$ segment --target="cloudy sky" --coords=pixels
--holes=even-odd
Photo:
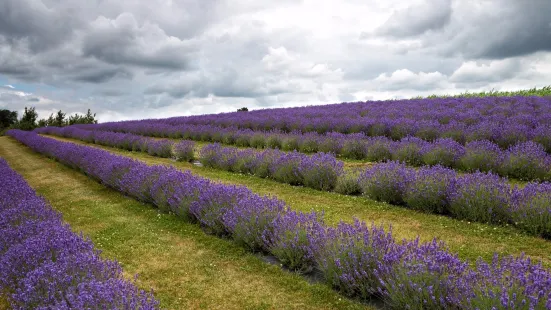
[[[551,79],[551,0],[278,0],[15,0],[1,0],[0,5],[0,108],[22,111],[25,106],[35,106],[41,118],[59,109],[69,113],[84,112],[89,108],[98,114],[100,121],[151,118],[233,111],[244,106],[250,109],[332,103],[347,101],[399,98],[431,94],[457,93],[467,90],[512,90],[550,85]]]

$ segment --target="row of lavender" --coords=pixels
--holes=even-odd
[[[532,141],[522,142],[511,146],[505,151],[494,143],[487,140],[470,141],[464,146],[449,138],[443,138],[430,142],[414,137],[406,137],[399,141],[393,141],[384,137],[367,137],[362,134],[345,135],[338,133],[331,133],[326,135],[310,134],[288,134],[274,133],[225,131],[215,127],[203,126],[195,131],[187,132],[181,135],[174,135],[172,131],[163,132],[162,127],[155,127],[153,132],[147,128],[119,128],[113,132],[127,132],[131,134],[177,137],[194,140],[218,142],[243,147],[268,148],[281,149],[285,151],[299,150],[304,153],[320,152],[333,153],[344,158],[373,161],[378,162],[393,160],[401,161],[413,166],[432,165],[440,165],[468,172],[481,171],[485,172],[491,171],[500,175],[523,180],[551,180],[551,156],[546,151],[544,145]],[[81,133],[79,128],[71,127],[60,128],[52,127],[45,127],[38,132],[70,136],[88,136],[89,140],[94,138],[93,134]],[[551,135],[544,137],[551,142]],[[83,127],[90,129],[95,127]]]
[[[54,135],[68,138],[72,138],[91,143],[114,147],[130,151],[136,151],[148,153],[149,155],[166,158],[175,157],[177,160],[190,161],[194,159],[194,142],[185,140],[178,143],[168,140],[158,140],[138,135],[119,133],[104,131],[89,131],[70,126],[66,127],[57,127],[51,126],[35,129],[35,133]]]
[[[296,108],[271,109],[246,112],[239,112],[150,120],[132,121],[101,124],[97,127],[116,127],[122,125],[184,127],[195,125],[205,125],[235,129],[251,129],[257,131],[279,130],[287,133],[295,131],[302,133],[310,132],[325,133],[333,132],[346,133],[363,133],[369,136],[384,136],[397,140],[407,136],[414,136],[431,141],[437,138],[451,138],[462,144],[469,141],[487,139],[505,148],[516,143],[549,136],[551,132],[551,102],[550,98],[534,97],[511,97],[495,98],[458,98],[360,102]]]
[[[116,262],[102,259],[91,242],[72,232],[69,226],[63,223],[61,215],[53,210],[43,198],[39,197],[23,178],[9,167],[5,160],[0,159],[0,231],[0,294],[5,294],[13,309],[157,309],[158,304],[153,295],[138,289],[134,285],[123,278],[121,266]]]
[[[161,209],[171,211],[190,221],[195,221],[214,234],[230,237],[254,251],[264,251],[278,257],[282,263],[294,269],[305,271],[316,269],[321,271],[328,284],[348,295],[366,298],[373,296],[381,297],[390,308],[403,309],[423,305],[423,309],[487,309],[493,307],[507,309],[545,309],[551,307],[551,274],[549,270],[523,256],[494,257],[491,264],[479,259],[473,267],[467,262],[448,252],[444,244],[436,241],[421,244],[419,240],[398,242],[381,227],[368,227],[364,222],[340,223],[336,228],[325,225],[320,215],[313,213],[306,214],[292,211],[281,201],[274,198],[258,196],[246,188],[220,184],[165,166],[152,166],[98,149],[58,141],[27,132],[11,130],[8,134],[37,151],[76,169],[105,184],[142,201],[152,203]]]
[[[121,122],[81,125],[74,125],[83,129],[133,133],[146,136],[180,138],[206,141],[221,142],[243,146],[282,148],[305,148],[304,151],[313,152],[318,148],[326,148],[337,153],[347,140],[364,140],[374,138],[382,140],[397,141],[407,137],[415,137],[428,142],[433,142],[440,139],[450,139],[461,145],[474,141],[487,140],[504,149],[521,142],[532,141],[542,144],[547,152],[551,152],[551,126],[543,125],[532,128],[518,126],[514,123],[509,123],[507,129],[490,130],[488,126],[468,128],[455,125],[452,129],[437,128],[426,134],[415,134],[406,130],[399,134],[395,132],[401,125],[396,125],[396,129],[390,130],[387,135],[387,129],[377,132],[361,132],[345,133],[333,131],[322,133],[311,132],[303,133],[299,131],[286,132],[276,129],[259,130],[241,129],[234,127],[222,127],[208,124],[200,125],[189,124],[177,125],[164,124],[160,121],[125,121]],[[328,139],[338,140],[337,145],[331,145]],[[303,140],[308,141],[304,146]]]
[[[318,153],[311,156],[296,152],[284,152],[277,150],[268,150],[260,151],[227,147],[215,143],[204,146],[200,151],[199,159],[204,166],[228,171],[254,175],[293,185],[302,185],[319,190],[332,191],[348,195],[363,194],[369,198],[431,213],[450,215],[455,218],[486,223],[511,224],[532,234],[546,238],[551,238],[551,183],[529,183],[524,188],[511,187],[507,179],[488,173],[476,173],[459,175],[453,170],[437,165],[415,169],[398,162],[380,163],[368,168],[360,174],[355,172],[344,172],[343,163],[330,154]],[[69,128],[65,129],[50,129],[50,133],[62,131],[65,135],[90,142],[132,150],[136,150],[135,141],[139,147],[153,151],[160,145],[166,146],[166,158],[172,155],[180,159],[192,159],[194,152],[194,142],[185,140],[173,145],[173,141],[148,139],[140,136],[109,132],[96,132]]]
[[[304,185],[315,189],[329,191],[333,190],[343,194],[363,194],[372,199],[431,213],[444,214],[460,219],[485,223],[512,224],[532,234],[551,239],[551,183],[529,183],[522,188],[511,186],[508,180],[490,173],[478,173],[459,175],[453,170],[440,166],[426,166],[419,169],[415,169],[398,162],[392,162],[377,164],[367,168],[361,174],[354,171],[344,173],[342,162],[337,161],[332,155],[323,153],[307,156],[295,152],[287,153],[275,150],[259,152],[250,149],[242,150],[211,144],[201,148],[200,161],[206,166],[229,171],[251,174],[261,177],[269,177],[277,181],[294,185]]]

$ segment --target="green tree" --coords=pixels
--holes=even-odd
[[[87,115],[82,116],[75,113],[75,115],[69,117],[68,121],[68,125],[79,124],[96,124],[99,122],[95,119],[96,115],[96,113],[92,114],[90,109],[89,108],[86,114]]]
[[[29,108],[25,107],[23,116],[15,126],[20,129],[23,130],[32,130],[36,128],[37,126],[37,121],[38,115],[34,107]]]
[[[52,112],[49,117],[46,121],[46,126],[54,126],[55,122],[55,119]]]
[[[17,112],[15,111],[11,111],[6,109],[2,109],[1,111],[0,109],[0,129],[7,128],[16,123],[17,123]]]
[[[40,119],[37,124],[37,127],[45,127],[49,124],[47,124],[47,120],[45,119]]]
[[[62,127],[65,125],[65,116],[67,115],[60,110],[59,110],[56,115],[54,119],[53,126]]]
[[[239,112],[247,112],[248,110],[248,108],[246,107],[244,107],[237,110]]]

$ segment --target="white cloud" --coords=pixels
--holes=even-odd
[[[46,111],[60,109],[71,113],[86,111],[89,107],[104,121],[110,120],[230,111],[241,107],[260,108],[309,105],[371,99],[383,99],[483,89],[512,89],[540,86],[551,79],[551,40],[545,40],[550,6],[543,1],[529,7],[520,7],[528,14],[519,14],[519,1],[429,0],[402,1],[398,0],[320,0],[284,1],[208,0],[152,1],[108,0],[93,3],[83,0],[4,0],[6,7],[17,9],[18,20],[37,20],[34,25],[23,25],[5,10],[0,12],[0,81],[7,86],[0,86],[0,106],[18,110],[32,104]],[[41,17],[35,13],[49,12]],[[22,90],[33,89],[32,94]]]
[[[392,72],[390,75],[385,73],[378,76],[374,81],[378,88],[382,90],[398,90],[402,89],[413,90],[421,90],[421,91],[440,88],[444,87],[446,82],[446,76],[439,72],[427,72],[429,73],[421,72],[415,73],[407,69],[403,69]]]

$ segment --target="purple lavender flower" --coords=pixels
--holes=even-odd
[[[270,170],[270,175],[277,181],[293,185],[300,185],[304,184],[304,180],[299,167],[300,167],[304,155],[296,151],[286,153],[281,153],[272,163]]]
[[[377,162],[384,161],[391,159],[392,153],[391,153],[393,142],[387,138],[383,137],[375,137],[369,138],[366,142],[365,147],[366,149],[365,154],[365,158],[369,161]]]
[[[394,143],[392,150],[392,160],[403,162],[409,165],[414,166],[418,166],[422,165],[423,161],[423,151],[429,143],[419,138],[415,137],[406,137],[398,142]]]
[[[207,232],[217,235],[229,235],[231,232],[230,228],[224,220],[225,214],[238,206],[240,201],[252,194],[247,188],[241,187],[218,184],[211,184],[211,186],[203,189],[200,193],[197,200],[192,202],[189,207],[189,211]]]
[[[407,206],[413,209],[419,210],[432,213],[444,213],[447,211],[448,203],[447,197],[448,191],[450,185],[456,177],[456,173],[452,170],[439,166],[432,167],[423,167],[416,171],[413,176],[411,182],[408,183],[404,193],[404,201]]]
[[[194,150],[195,146],[195,142],[187,140],[184,140],[174,144],[173,149],[173,154],[175,158],[179,161],[185,161],[190,162],[194,160],[195,158],[195,154]]]
[[[465,153],[460,160],[462,168],[471,172],[476,171],[489,172],[487,171],[497,172],[503,160],[503,151],[495,144],[487,140],[482,140],[480,141],[473,141],[468,143],[465,147]]]
[[[356,219],[353,224],[341,223],[335,228],[329,227],[318,237],[320,244],[317,248],[315,255],[318,265],[328,284],[347,295],[366,298],[380,291],[383,284],[379,278],[386,277],[385,271],[392,270],[391,266],[399,262],[402,249],[394,241],[390,232],[385,232],[383,228],[374,226],[369,227],[364,223]]]
[[[208,231],[221,235],[230,235],[255,247],[261,243],[254,232],[262,231],[262,246],[290,266],[305,270],[316,268],[320,270],[329,284],[347,294],[367,298],[374,295],[382,296],[388,305],[398,307],[414,306],[420,302],[427,307],[479,309],[504,308],[543,308],[551,306],[551,271],[522,257],[496,257],[490,265],[479,260],[476,268],[470,268],[468,262],[459,261],[438,243],[419,244],[418,240],[399,244],[394,241],[391,233],[356,220],[353,224],[340,224],[335,228],[328,227],[309,215],[294,214],[290,211],[272,212],[284,206],[276,202],[265,201],[245,188],[212,183],[198,177],[180,172],[173,168],[157,166],[152,167],[102,150],[41,137],[33,133],[12,130],[7,133],[35,150],[83,172],[109,186],[120,189],[139,199],[148,196],[154,204],[166,204],[172,212],[182,206],[189,209],[189,215],[196,220]],[[17,215],[16,211],[30,203],[17,203],[28,190],[0,185],[0,201],[6,201],[12,205],[0,203],[0,289],[21,278],[9,272],[31,270],[30,264],[41,264],[47,274],[52,249],[62,249],[72,237],[64,237],[61,228],[50,234],[43,232],[53,225],[38,224],[42,215]],[[540,205],[533,201],[547,185],[511,198],[511,189],[505,181],[492,174],[477,173],[458,177],[450,186],[448,196],[450,214],[480,221],[509,222],[511,215],[524,205]],[[149,299],[138,294],[125,282],[110,279],[101,283],[95,280],[69,287],[65,294],[66,299],[55,304],[56,308],[68,308],[67,301],[87,308],[95,303],[103,307],[123,307],[119,302],[133,305],[148,305]],[[386,194],[381,197],[393,197],[409,184],[411,173],[402,164],[392,162],[376,166],[375,173],[365,172],[366,179]],[[10,234],[7,228],[15,223],[22,233]],[[24,287],[50,287],[38,285],[32,276]],[[72,248],[61,252],[68,257],[79,252]],[[35,245],[42,247],[34,255],[28,250]],[[18,253],[25,253],[30,259],[21,260]],[[31,296],[22,288],[17,292],[23,296]],[[19,245],[4,245],[12,240]],[[240,202],[247,206],[240,212]],[[406,181],[403,185],[395,180]]]
[[[151,294],[138,289],[135,285],[124,279],[120,265],[114,261],[102,259],[99,251],[95,250],[91,241],[73,233],[70,227],[63,222],[61,215],[53,210],[43,198],[38,197],[22,177],[10,168],[4,160],[0,158],[0,235],[0,289],[13,309],[58,309],[82,306],[86,308],[126,308],[157,309],[159,304]],[[22,139],[43,139],[34,134],[12,133]],[[93,299],[80,288],[85,286],[94,287]],[[48,147],[43,143],[40,147],[43,151]]]
[[[511,221],[510,211],[511,199],[511,189],[508,182],[495,174],[476,172],[476,173],[459,176],[451,185],[448,192],[449,210],[452,216],[460,219],[464,219],[474,221],[496,223],[507,223]]]
[[[363,194],[372,199],[394,204],[402,204],[405,191],[413,176],[414,170],[401,163],[392,161],[385,163],[376,165],[367,169],[360,177],[359,181]]]
[[[320,245],[316,240],[321,234],[325,227],[323,223],[323,215],[314,212],[308,213],[297,212],[289,210],[288,212],[282,213],[275,219],[271,230],[267,230],[263,235],[264,245],[266,249],[280,260],[284,265],[293,270],[303,273],[309,272],[313,270],[315,266],[315,260],[316,246]]]
[[[304,156],[301,161],[298,169],[301,176],[302,176],[304,185],[308,187],[324,191],[330,191],[335,187],[338,177],[343,174],[343,162],[337,160],[332,154],[321,153],[317,153],[309,157]]]
[[[516,189],[513,193],[511,213],[512,219],[515,225],[533,234],[541,236],[545,238],[551,238],[551,183],[546,182],[544,183],[529,183],[521,189]]]
[[[434,140],[434,143],[428,143],[423,146],[421,150],[422,158],[423,162],[428,165],[440,165],[446,167],[457,167],[461,158],[465,153],[465,147],[457,142],[450,138],[442,138]]]
[[[435,240],[429,243],[419,244],[419,239],[403,244],[400,262],[386,267],[379,277],[386,290],[381,290],[382,296],[388,306],[394,309],[470,309],[469,301],[474,294],[471,286],[473,275],[468,263],[461,260],[455,255],[450,254],[444,244]]]
[[[544,180],[550,178],[551,162],[551,156],[545,152],[544,147],[539,143],[528,141],[511,146],[505,153],[500,172],[504,175],[522,180]]]
[[[235,241],[240,244],[253,251],[268,250],[264,243],[263,236],[274,229],[274,220],[281,214],[287,211],[285,203],[275,198],[248,196],[237,202],[239,207],[230,208],[222,215],[222,220]]]

